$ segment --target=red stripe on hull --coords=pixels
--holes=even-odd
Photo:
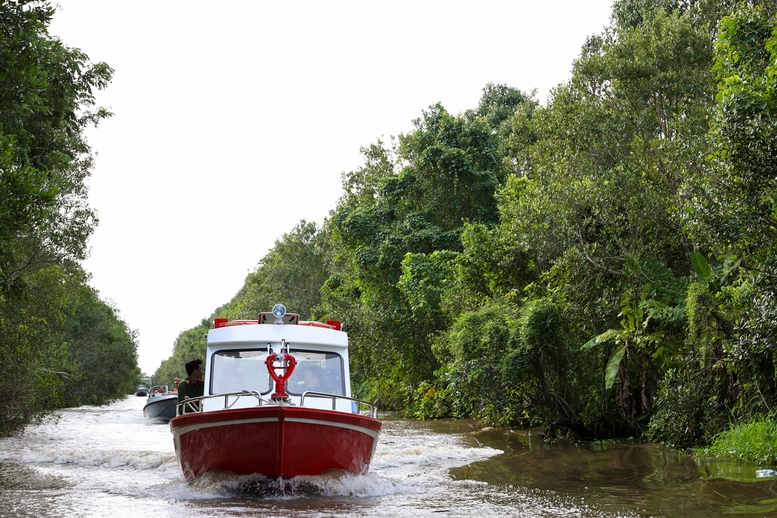
[[[285,406],[264,406],[251,408],[207,412],[178,416],[170,421],[176,452],[186,481],[214,469],[227,470],[241,475],[258,473],[268,477],[293,477],[299,475],[316,475],[333,468],[343,469],[356,473],[367,473],[382,424],[375,418],[335,411]]]

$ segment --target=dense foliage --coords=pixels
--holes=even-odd
[[[48,35],[47,27],[55,11],[46,1],[21,0],[0,2],[0,361],[4,369],[0,382],[0,436],[10,434],[64,406],[105,403],[132,392],[140,374],[137,365],[135,334],[127,328],[115,309],[100,300],[98,293],[88,286],[89,276],[79,267],[87,252],[87,240],[98,221],[86,202],[86,180],[93,162],[83,131],[111,114],[95,106],[93,90],[105,88],[114,72],[104,63],[91,64],[85,54]]]
[[[544,107],[531,94],[503,85],[486,85],[478,107],[455,116],[437,103],[421,113],[410,132],[363,148],[364,165],[343,176],[344,194],[321,230],[304,223],[281,240],[248,278],[244,290],[212,316],[247,318],[281,300],[294,312],[344,321],[351,340],[353,382],[359,395],[418,418],[477,417],[508,426],[542,426],[549,434],[585,437],[640,436],[682,447],[706,443],[733,424],[772,414],[777,401],[777,248],[777,185],[777,23],[773,2],[622,0],[615,2],[611,25],[601,34],[590,36],[573,65],[572,79],[556,88]],[[206,323],[180,336],[174,356],[178,372],[186,356],[203,354]]]

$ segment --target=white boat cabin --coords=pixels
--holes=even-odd
[[[308,407],[334,409],[351,413],[360,411],[357,402],[348,399],[351,395],[347,334],[342,331],[340,322],[330,321],[325,324],[317,322],[300,322],[297,315],[286,313],[282,305],[277,314],[260,312],[258,320],[227,321],[227,319],[215,319],[214,328],[208,331],[204,374],[205,388],[202,411],[252,407],[270,403],[277,387],[267,368],[268,355],[288,353],[296,360],[296,364],[283,385],[288,398],[284,402]],[[289,362],[277,361],[271,363],[279,376],[286,376]],[[341,397],[326,397],[321,394],[330,394]]]

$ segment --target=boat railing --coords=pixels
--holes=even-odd
[[[203,411],[203,401],[207,400],[224,398],[224,405],[223,409],[227,410],[233,407],[241,397],[255,397],[258,401],[258,405],[271,404],[274,402],[268,400],[264,400],[259,392],[255,390],[244,390],[235,392],[223,393],[202,396],[194,398],[188,398],[176,405],[176,415],[180,415],[183,413],[197,413]],[[377,407],[373,404],[369,402],[355,398],[329,393],[310,391],[306,391],[301,395],[300,402],[300,406],[305,406],[305,397],[315,398],[330,399],[332,403],[332,410],[337,410],[337,401],[347,401],[356,405],[355,413],[363,414],[377,419]]]
[[[211,399],[215,399],[224,398],[224,405],[223,409],[227,410],[233,407],[241,397],[255,397],[258,401],[260,406],[263,402],[261,394],[255,390],[243,390],[240,391],[201,396],[194,398],[187,398],[182,402],[178,403],[176,409],[176,415],[181,415],[181,413],[193,413],[202,412],[203,408],[203,401]],[[232,401],[229,400],[232,396]]]
[[[377,407],[372,403],[362,400],[350,397],[335,394],[311,391],[306,391],[301,395],[300,406],[305,406],[305,398],[308,397],[328,399],[331,399],[332,403],[332,410],[337,410],[337,402],[342,400],[349,401],[356,404],[358,409],[353,413],[362,413],[362,408],[365,408],[365,414],[373,418],[377,418]]]

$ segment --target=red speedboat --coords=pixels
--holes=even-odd
[[[259,474],[272,478],[319,474],[331,469],[344,469],[361,475],[368,471],[382,426],[375,405],[351,397],[347,334],[341,330],[340,322],[303,322],[294,314],[287,314],[283,305],[277,305],[271,313],[260,313],[257,320],[238,320],[216,319],[209,333],[205,365],[205,396],[178,404],[178,415],[170,421],[176,453],[185,479],[189,481],[211,470],[227,470],[241,475]]]

